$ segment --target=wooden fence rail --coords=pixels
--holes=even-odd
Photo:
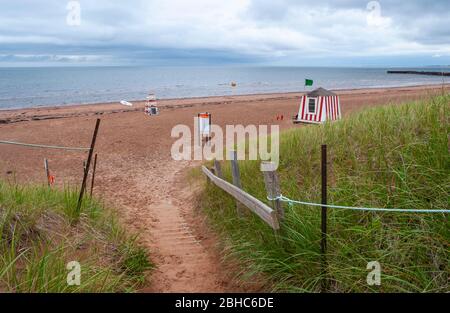
[[[219,177],[212,173],[209,169],[202,165],[202,172],[207,176],[210,181],[233,197],[243,205],[249,209],[261,218],[265,222],[275,230],[280,230],[280,225],[278,217],[277,212],[261,201],[232,184]]]

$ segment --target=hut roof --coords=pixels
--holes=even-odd
[[[326,96],[336,96],[336,94],[332,92],[321,87],[319,88],[314,90],[308,93],[307,96],[311,97]]]

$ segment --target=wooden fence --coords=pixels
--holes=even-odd
[[[276,231],[280,230],[280,225],[284,218],[285,214],[282,204],[282,202],[279,198],[281,194],[279,180],[275,164],[271,162],[261,162],[261,170],[264,176],[265,186],[269,199],[272,199],[272,208],[256,198],[242,190],[236,151],[230,151],[231,169],[233,184],[224,180],[220,163],[216,159],[214,162],[214,168],[209,169],[203,165],[202,170],[207,179],[236,199],[236,207],[238,216],[242,216],[242,205],[244,205],[258,216]],[[321,288],[322,292],[328,291],[329,283],[327,271],[327,260],[326,256],[327,244],[327,152],[327,146],[322,144],[321,151],[321,167],[322,203],[321,218],[321,263],[322,271]]]
[[[284,217],[284,212],[280,200],[273,201],[273,209],[253,196],[244,191],[241,186],[239,169],[236,156],[236,151],[230,151],[233,182],[232,184],[223,179],[223,175],[219,161],[214,161],[214,168],[210,169],[204,166],[201,169],[210,182],[214,183],[218,187],[236,199],[236,207],[238,216],[243,216],[243,205],[262,219],[266,223],[275,230],[280,230],[280,222]],[[280,193],[278,178],[272,163],[268,162],[263,162],[262,166],[267,190],[269,197],[276,198]]]

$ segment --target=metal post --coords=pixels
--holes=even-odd
[[[328,288],[327,269],[327,260],[326,256],[327,248],[327,208],[322,206],[321,211],[321,244],[322,266],[322,276],[323,274],[321,290],[323,292],[327,292]],[[327,204],[327,145],[321,145],[321,180],[322,192],[321,196],[322,204]]]
[[[48,187],[50,187],[50,175],[49,170],[48,161],[45,157],[44,162],[44,164],[47,180]]]
[[[82,184],[77,205],[77,213],[79,213],[81,209],[81,206],[84,193],[86,186],[87,178],[89,171],[91,161],[95,145],[99,127],[100,123],[100,119],[97,119],[93,135],[89,152],[86,167],[84,173]]]
[[[94,159],[93,169],[91,183],[90,193],[90,197],[92,197],[94,185],[96,169],[97,161],[97,154],[95,154]]]

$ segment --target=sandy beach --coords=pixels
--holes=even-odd
[[[215,292],[242,291],[242,287],[237,286],[228,278],[234,274],[232,269],[224,273],[220,263],[220,253],[216,248],[214,234],[209,231],[201,213],[196,211],[194,198],[195,187],[188,183],[186,176],[189,168],[199,163],[192,161],[173,161],[169,151],[175,139],[170,136],[173,125],[184,124],[193,128],[193,118],[198,112],[211,112],[213,123],[223,126],[227,124],[279,124],[281,129],[306,126],[293,124],[290,118],[297,113],[299,99],[302,93],[273,94],[180,99],[158,101],[161,112],[159,116],[148,117],[143,113],[144,101],[136,102],[132,108],[113,103],[38,108],[0,111],[0,140],[53,145],[89,147],[96,118],[102,118],[96,148],[98,155],[95,194],[113,204],[125,225],[140,235],[140,239],[149,249],[151,257],[158,267],[143,291],[156,292]],[[51,172],[56,178],[56,188],[67,184],[78,185],[81,181],[86,152],[74,152],[28,148],[9,145],[0,145],[0,176],[9,181],[46,183],[43,162],[44,158],[48,159]],[[428,97],[442,92],[442,85],[409,87],[350,90],[339,91],[344,117],[366,107],[392,103],[399,103]],[[284,115],[284,121],[277,120],[277,115]],[[450,91],[450,85],[445,85],[446,92]]]

